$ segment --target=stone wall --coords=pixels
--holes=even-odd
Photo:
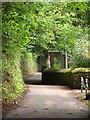
[[[67,72],[65,73],[52,70],[46,70],[42,72],[42,80],[43,84],[51,84],[64,85],[69,86],[71,88],[81,89],[81,76],[85,78],[85,80],[88,75],[88,81],[90,86],[90,72],[79,73],[79,72],[74,74],[71,72]]]

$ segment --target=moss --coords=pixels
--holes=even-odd
[[[90,68],[85,68],[81,67],[79,68],[74,68],[76,69],[72,70],[72,73],[83,72],[89,72]]]
[[[58,70],[52,69],[46,69],[43,71],[48,72],[60,72]]]
[[[87,75],[90,75],[87,73],[90,69],[90,68],[78,68],[72,69],[74,68],[71,68],[67,69],[62,69],[59,71],[52,70],[48,69],[50,70],[45,70],[43,73],[42,78],[42,82],[43,80],[45,84],[46,82],[51,84],[52,83],[57,84],[61,84],[66,85],[72,88],[82,89],[81,88],[81,77],[82,75],[85,79]]]
[[[88,100],[88,104],[90,107],[90,100]]]
[[[69,68],[67,69],[61,69],[60,72],[67,73],[67,72],[71,72],[73,68]]]

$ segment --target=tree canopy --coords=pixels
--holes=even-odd
[[[67,51],[71,51],[76,42],[75,40],[84,36],[84,37],[87,36],[88,32],[89,23],[88,25],[89,19],[88,21],[89,3],[87,2],[81,2],[83,3],[78,2],[72,3],[74,2],[54,2],[48,3],[34,2],[36,3],[31,2],[32,3],[28,2],[24,3],[3,3],[3,7],[2,11],[3,15],[3,21],[2,19],[3,25],[3,49],[5,54],[5,52],[5,48],[7,52],[6,53],[8,53],[8,47],[10,52],[10,48],[18,48],[19,51],[22,51],[27,48],[27,50],[30,50],[34,52],[37,51],[36,49],[42,50],[47,49],[56,49],[61,50],[66,49]]]

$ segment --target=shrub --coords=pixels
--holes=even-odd
[[[81,53],[74,55],[72,59],[72,65],[75,67],[90,67],[90,59]]]
[[[24,82],[22,81],[22,77],[20,67],[20,63],[19,59],[13,59],[15,60],[7,59],[6,56],[3,56],[2,59],[2,99],[5,100],[13,101],[14,100],[23,92],[24,92],[24,88],[23,90],[24,86]]]
[[[56,57],[54,57],[53,62],[53,64],[52,69],[55,70],[60,70],[61,66],[59,62],[58,64],[58,61]]]

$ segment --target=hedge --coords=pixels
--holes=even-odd
[[[67,69],[65,73],[65,70],[58,71],[52,70],[44,70],[42,73],[42,83],[45,84],[56,84],[69,86],[71,88],[79,88],[80,90],[81,86],[81,79],[80,81],[81,77],[81,76],[85,78],[88,76],[90,76],[90,72],[89,71],[85,71],[83,72],[79,70],[80,71],[75,71],[75,68],[74,70],[70,70],[69,68],[69,72]],[[89,80],[90,82],[90,77]]]

